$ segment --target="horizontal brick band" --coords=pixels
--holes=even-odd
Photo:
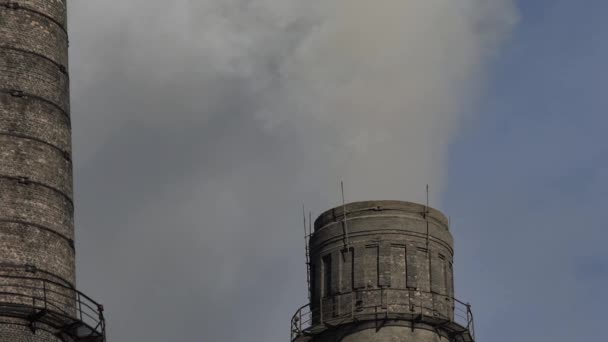
[[[66,19],[66,5],[64,1],[50,0],[0,0],[0,7],[12,10],[26,11],[30,13],[35,14],[48,19],[56,25],[67,34]]]
[[[37,184],[21,184],[18,180],[6,178],[0,178],[0,219],[11,221],[21,221],[36,225],[43,226],[58,233],[70,239],[74,239],[73,205],[70,200],[58,192]]]
[[[71,120],[69,112],[65,110],[60,106],[56,103],[44,98],[31,93],[25,92],[23,90],[3,88],[0,88],[0,94],[9,95],[15,98],[19,98],[33,100],[45,103],[56,108],[60,112],[61,112],[63,116],[67,118],[69,125],[71,122]]]
[[[34,55],[12,50],[0,50],[0,82],[2,89],[11,90],[15,90],[14,95],[29,94],[45,99],[55,104],[65,112],[69,112],[69,81],[67,75],[60,71],[56,65],[48,60]]]
[[[8,132],[24,136],[37,138],[57,147],[61,150],[71,152],[70,121],[58,108],[44,101],[35,100],[28,97],[16,97],[9,94],[0,92],[0,132]]]
[[[74,244],[74,240],[50,228],[41,225],[19,220],[11,220],[0,218],[0,225],[6,223],[17,224],[22,226],[27,229],[36,229],[43,230],[56,235],[61,238],[65,240],[70,246],[73,250],[75,248]]]
[[[51,58],[46,55],[44,55],[35,51],[17,47],[5,45],[0,45],[0,49],[16,51],[17,52],[29,54],[45,59],[50,62],[56,65],[59,70],[67,76],[65,77],[69,77],[68,73],[67,68],[66,66]]]
[[[67,161],[71,162],[72,161],[70,152],[63,150],[58,146],[52,144],[36,137],[26,136],[24,135],[7,132],[0,131],[0,136],[4,136],[11,137],[19,139],[24,139],[34,141],[39,143],[44,144],[56,150],[63,155],[66,160]]]
[[[0,179],[12,180],[22,185],[22,186],[35,185],[45,188],[54,192],[58,194],[62,197],[73,206],[73,201],[71,197],[57,188],[51,186],[37,181],[33,181],[29,179],[22,177],[16,177],[12,176],[0,175]]]
[[[72,176],[72,164],[61,151],[36,141],[12,137],[13,136],[0,135],[0,176],[23,180],[27,183],[37,183],[53,189],[61,193],[71,200],[73,191]]]
[[[22,11],[15,11],[0,7],[0,16],[2,19],[2,25],[0,25],[0,42],[4,45],[31,52],[44,56],[59,65],[67,66],[68,60],[68,38],[67,34],[51,21],[45,17],[34,15],[28,12]]]
[[[21,224],[15,223],[0,223],[0,259],[9,261],[15,264],[28,264],[34,266],[38,269],[46,271],[68,281],[68,283],[73,284],[75,276],[74,250],[64,238],[60,238],[57,234],[42,230],[25,229]]]

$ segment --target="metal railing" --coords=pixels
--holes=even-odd
[[[302,336],[310,336],[334,326],[358,321],[391,319],[425,323],[436,327],[440,327],[455,334],[467,333],[474,341],[474,320],[471,305],[452,297],[429,292],[404,289],[383,288],[361,290],[326,298],[319,298],[319,302],[312,306],[308,304],[298,309],[291,319],[291,342]],[[389,294],[402,295],[401,300],[389,301]],[[332,305],[331,301],[335,299],[340,296],[341,305]],[[367,295],[368,303],[361,298]],[[412,293],[418,298],[412,299]],[[371,303],[368,298],[372,298]],[[332,308],[328,310],[328,306]]]
[[[8,273],[0,268],[0,316],[27,320],[33,331],[39,327],[39,323],[54,329],[54,333],[68,335],[77,341],[86,339],[101,342],[105,342],[105,320],[103,314],[103,306],[97,303],[89,297],[70,286],[61,282],[45,278],[46,273],[38,274],[34,271],[13,271]]]

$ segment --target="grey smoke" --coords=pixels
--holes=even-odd
[[[437,199],[443,187],[449,143],[472,116],[468,112],[482,88],[486,67],[517,18],[510,0],[379,0],[298,1],[294,0],[219,0],[191,1],[130,0],[120,1],[70,2],[72,92],[76,165],[79,284],[107,304],[111,338],[126,341],[208,340],[225,341],[236,340],[285,341],[291,312],[305,301],[300,205],[304,201],[317,212],[339,202],[338,179],[346,181],[348,200],[387,198],[423,201],[424,184],[430,183]]]

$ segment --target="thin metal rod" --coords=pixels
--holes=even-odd
[[[349,239],[347,221],[347,214],[345,201],[344,188],[344,183],[345,182],[341,181],[341,192],[342,196],[343,212],[343,225],[345,240],[345,246],[348,247],[349,243]]]
[[[309,303],[311,299],[310,275],[310,268],[309,253],[308,238],[307,227],[306,216],[305,207],[304,205],[302,206],[303,212],[303,224],[304,228],[305,250],[306,271],[307,283],[307,288]]]
[[[77,293],[77,298],[79,310],[80,316],[80,318],[81,322],[83,318],[82,301],[80,297],[80,295],[81,294]]]
[[[427,183],[426,188],[426,201],[424,217],[426,222],[426,243],[427,255],[429,252],[429,223],[428,219],[429,209],[429,186]]]
[[[43,281],[43,287],[44,301],[45,311],[47,308],[47,297],[46,282]]]
[[[312,215],[312,214],[311,210],[310,212],[309,210],[309,232],[308,237],[311,237],[313,233]]]

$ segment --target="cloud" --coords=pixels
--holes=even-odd
[[[279,341],[285,339],[289,316],[305,299],[299,208],[304,201],[317,212],[338,202],[338,178],[346,180],[348,200],[387,198],[422,201],[426,182],[432,184],[435,199],[442,193],[449,146],[481,88],[486,67],[517,17],[510,1],[380,0],[287,1],[271,0],[222,0],[188,1],[133,0],[70,3],[71,71],[76,172],[79,284],[107,305],[111,338],[119,340],[166,341],[178,335],[181,340],[242,340]]]

